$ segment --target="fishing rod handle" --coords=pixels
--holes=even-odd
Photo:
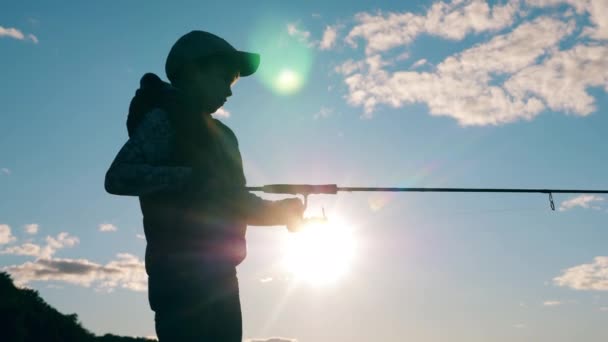
[[[283,194],[294,194],[292,195],[300,194],[304,195],[315,194],[337,194],[338,188],[336,184],[324,184],[320,185],[300,184],[270,184],[262,186],[262,191],[266,193]]]

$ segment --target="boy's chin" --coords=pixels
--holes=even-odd
[[[222,106],[212,105],[206,105],[205,107],[205,111],[208,113],[212,114],[218,111],[221,107]]]

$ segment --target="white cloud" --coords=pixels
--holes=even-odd
[[[74,236],[70,236],[67,232],[61,232],[55,238],[47,235],[46,239],[47,245],[40,250],[39,258],[49,258],[54,255],[57,250],[62,249],[68,247],[72,247],[80,242],[79,238]]]
[[[7,266],[2,269],[10,273],[18,286],[24,286],[35,281],[57,281],[87,287],[93,286],[99,290],[111,291],[116,288],[122,288],[137,291],[145,291],[147,287],[147,278],[144,263],[135,256],[125,253],[118,253],[116,259],[104,265],[98,264],[85,259],[44,258],[18,265]]]
[[[87,287],[92,286],[99,290],[110,291],[116,288],[124,288],[136,291],[145,291],[147,287],[147,278],[143,261],[139,260],[136,256],[125,253],[118,253],[115,260],[103,265],[84,259],[73,259],[55,258],[54,254],[60,249],[74,246],[79,243],[79,239],[65,232],[61,232],[55,237],[47,236],[44,248],[32,243],[25,243],[19,246],[12,246],[0,251],[1,254],[21,255],[35,257],[35,260],[18,265],[5,266],[1,269],[10,273],[18,286],[25,286],[34,281],[58,281]]]
[[[334,46],[337,39],[337,28],[334,26],[327,26],[324,31],[322,38],[319,44],[319,48],[322,50],[327,50],[333,47]]]
[[[38,38],[36,36],[32,34],[28,34],[28,37],[33,43],[38,44],[39,42]]]
[[[596,110],[594,97],[586,91],[591,87],[603,87],[608,91],[608,46],[586,45],[579,44],[568,50],[554,52],[544,63],[533,65],[519,71],[505,83],[505,87],[514,97],[523,98],[529,96],[535,96],[543,100],[547,107],[556,111],[563,111],[583,116],[589,115]]]
[[[289,35],[295,38],[302,43],[306,44],[308,46],[312,46],[315,44],[310,42],[311,35],[309,31],[301,30],[298,28],[296,23],[291,23],[287,24],[287,31]]]
[[[267,283],[273,281],[273,278],[271,277],[263,277],[265,278],[261,278],[258,280],[262,283]]]
[[[427,60],[423,58],[424,59],[421,59],[415,62],[411,67],[413,69],[417,68],[426,64],[427,64]]]
[[[343,75],[346,76],[358,71],[361,71],[364,67],[364,62],[362,61],[357,62],[351,59],[345,61],[341,64],[335,67],[335,72]]]
[[[349,59],[339,64],[334,70],[343,76],[349,92],[344,96],[350,105],[363,108],[365,117],[370,118],[380,105],[396,108],[415,103],[427,104],[431,115],[452,117],[462,125],[499,125],[524,120],[531,120],[546,110],[581,116],[589,115],[597,110],[595,97],[589,92],[590,88],[599,88],[608,92],[608,19],[608,0],[512,0],[492,5],[483,0],[456,0],[449,2],[434,2],[424,14],[389,12],[360,13],[355,16],[356,22],[344,40],[353,47],[362,42],[366,56],[359,60]],[[429,72],[417,72],[401,67],[399,61],[404,58],[389,56],[389,50],[405,48],[423,33],[451,40],[462,40],[470,33],[490,32],[494,37],[447,57]],[[562,4],[571,6],[558,15],[546,10],[540,17],[528,10],[534,7],[548,7]],[[414,69],[429,63],[425,58],[421,58],[409,67]],[[388,71],[386,66],[391,66],[393,70]]]
[[[222,107],[221,107],[214,113],[213,114],[214,117],[225,118],[229,118],[231,115],[231,113],[227,110]]]
[[[272,337],[268,338],[261,338],[245,339],[244,342],[297,342],[297,339],[288,338],[280,337]]]
[[[366,53],[371,54],[388,50],[403,45],[409,44],[418,36],[424,33],[452,40],[461,40],[468,34],[474,32],[495,31],[509,26],[513,23],[519,7],[519,0],[513,0],[503,4],[498,4],[491,7],[483,0],[454,0],[449,3],[437,2],[432,5],[425,15],[418,15],[410,12],[400,13],[391,12],[387,13],[378,12],[377,14],[359,13],[354,17],[358,24],[352,28],[346,38],[346,42],[353,46],[357,45],[356,40],[363,39],[366,43]]]
[[[551,307],[558,306],[564,304],[560,301],[554,300],[543,301],[543,306]]]
[[[608,307],[600,307],[599,310],[604,312],[608,312]]]
[[[5,37],[7,37],[19,40],[24,40],[28,39],[37,44],[38,43],[38,39],[35,35],[31,34],[29,34],[26,36],[23,32],[18,29],[14,28],[7,28],[0,26],[0,38]]]
[[[46,239],[48,246],[55,250],[67,247],[71,247],[79,243],[79,239],[75,236],[71,236],[66,232],[62,232],[57,235],[56,239],[48,235]]]
[[[587,208],[600,209],[598,206],[592,205],[595,203],[604,201],[604,197],[593,195],[581,195],[562,202],[559,208],[560,211],[565,211],[577,207]]]
[[[5,28],[1,26],[0,27],[0,37],[7,37],[19,40],[23,40],[25,37],[23,33],[19,30],[15,28]]]
[[[522,323],[516,323],[518,324],[514,324],[513,327],[518,329],[522,329],[526,327],[526,325]]]
[[[605,0],[529,0],[525,1],[531,6],[542,7],[548,7],[566,4],[573,7],[578,14],[588,13],[591,26],[584,27],[583,35],[593,39],[602,40],[608,39],[608,2]]]
[[[333,112],[334,111],[330,108],[326,107],[323,106],[318,112],[313,115],[313,118],[316,119],[321,119],[329,117]]]
[[[346,98],[349,104],[363,107],[367,117],[371,117],[377,106],[383,104],[393,107],[414,103],[426,103],[432,115],[453,117],[462,125],[496,125],[522,120],[530,120],[547,108],[566,111],[579,115],[587,115],[594,110],[593,99],[586,91],[587,87],[608,85],[608,47],[579,45],[564,51],[558,51],[558,43],[574,31],[574,21],[566,22],[544,16],[522,24],[509,33],[496,36],[489,41],[447,58],[439,64],[434,72],[397,71],[392,73],[369,63],[372,57],[382,61],[380,54],[366,57],[365,62],[348,60],[337,67],[336,71],[344,75],[348,91]],[[506,79],[502,85],[495,82],[500,78]],[[383,61],[385,65],[392,65],[394,61]]]
[[[10,175],[11,173],[10,169],[6,168],[2,168],[0,169],[1,173],[2,173],[6,175]]]
[[[395,58],[395,61],[402,61],[407,59],[411,56],[410,55],[408,52],[404,52],[400,54]]]
[[[6,224],[0,224],[0,245],[5,244],[7,244],[15,241],[17,239],[12,235],[10,226]]]
[[[562,275],[554,278],[553,281],[557,286],[567,287],[578,290],[591,290],[608,291],[608,256],[597,256],[592,263],[575,266],[564,270]]]
[[[288,35],[294,38],[299,42],[303,44],[309,48],[317,48],[320,50],[328,50],[335,46],[337,39],[339,30],[343,25],[339,24],[326,26],[323,32],[322,36],[320,40],[313,39],[311,32],[300,28],[298,23],[288,23],[286,27]]]
[[[28,224],[24,226],[24,229],[27,234],[33,235],[37,234],[39,229],[39,225],[37,224]]]
[[[117,231],[117,227],[115,225],[107,223],[103,223],[98,226],[98,231],[103,232],[112,232]]]
[[[46,236],[46,244],[43,248],[39,244],[27,243],[17,246],[13,246],[0,251],[0,254],[22,255],[33,256],[39,258],[50,258],[55,254],[57,250],[68,247],[72,247],[79,243],[79,238],[72,236],[65,232],[61,232],[56,237]]]
[[[139,239],[145,240],[146,239],[144,234],[136,234],[136,237]]]
[[[38,245],[30,243],[25,243],[21,245],[9,247],[1,251],[0,250],[0,254],[20,255],[29,256],[39,256],[42,248]]]

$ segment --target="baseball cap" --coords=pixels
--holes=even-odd
[[[246,52],[237,50],[225,40],[211,33],[198,30],[194,30],[184,35],[177,40],[172,47],[167,57],[165,67],[166,74],[169,80],[173,82],[177,77],[182,67],[187,63],[192,62],[205,57],[218,56],[225,57],[225,60],[234,65],[239,72],[241,77],[249,76],[257,70],[260,62],[260,55],[256,53]]]

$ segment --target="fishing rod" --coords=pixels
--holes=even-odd
[[[492,188],[443,188],[409,187],[340,187],[335,184],[323,184],[319,185],[303,184],[268,184],[270,185],[246,187],[247,191],[253,191],[276,194],[281,194],[304,195],[304,207],[306,208],[308,196],[314,194],[336,194],[339,192],[457,192],[480,193],[539,193],[548,194],[551,209],[555,212],[555,205],[553,199],[553,193],[559,193],[582,194],[608,194],[608,190],[593,190],[571,189],[544,189]]]

